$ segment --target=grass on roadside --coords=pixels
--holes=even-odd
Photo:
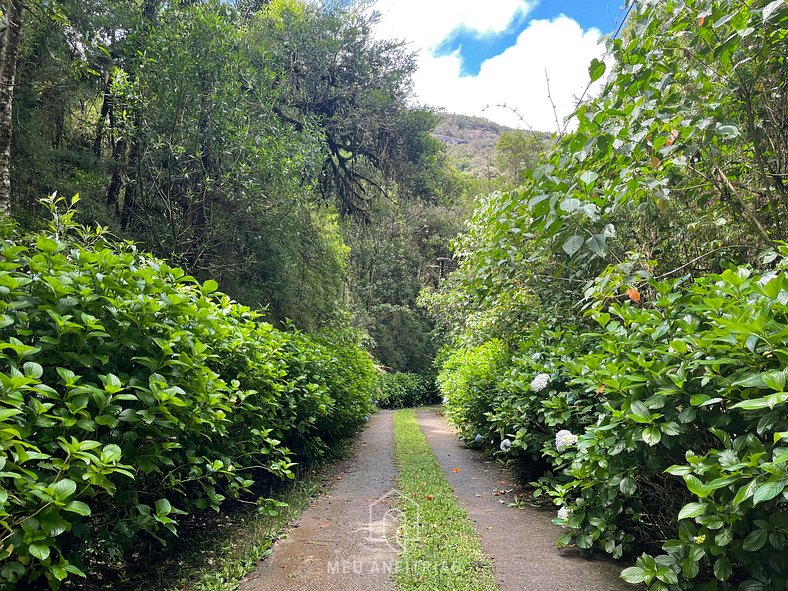
[[[300,471],[296,479],[267,493],[286,506],[276,507],[268,514],[259,514],[255,508],[238,505],[219,515],[206,515],[204,520],[182,525],[177,544],[164,552],[144,554],[136,561],[133,572],[120,573],[117,579],[72,585],[70,589],[96,591],[129,591],[142,589],[156,591],[236,591],[242,578],[256,568],[258,562],[270,554],[273,543],[321,490],[323,481],[338,461],[347,455],[351,445],[349,440],[343,445],[339,445],[322,461]]]
[[[400,410],[394,414],[396,457],[399,471],[398,487],[403,496],[400,502],[402,541],[403,547],[397,569],[396,581],[398,591],[424,590],[437,591],[498,591],[491,562],[483,552],[479,539],[465,510],[460,507],[452,489],[419,427],[414,410]]]
[[[256,568],[258,562],[270,554],[272,544],[293,519],[299,515],[317,493],[320,487],[320,480],[317,474],[305,474],[277,495],[277,500],[287,504],[274,515],[260,515],[256,511],[240,512],[228,518],[217,538],[215,532],[211,539],[201,540],[201,547],[181,559],[181,566],[175,580],[163,581],[160,588],[166,591],[236,591],[242,578]]]

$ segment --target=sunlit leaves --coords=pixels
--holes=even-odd
[[[589,74],[591,82],[595,82],[603,76],[606,70],[606,67],[605,63],[595,58],[594,58],[591,63],[589,67]]]
[[[575,235],[568,238],[562,247],[563,249],[570,257],[577,253],[583,245],[585,241],[582,236]]]

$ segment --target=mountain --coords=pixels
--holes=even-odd
[[[445,113],[439,113],[440,120],[432,135],[445,144],[451,163],[461,171],[484,177],[496,175],[495,158],[496,146],[501,133],[512,128],[500,125],[485,118]]]

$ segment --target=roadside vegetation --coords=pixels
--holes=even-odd
[[[786,591],[788,542],[788,6],[784,0],[634,0],[620,36],[608,39],[608,54],[589,66],[589,83],[601,86],[552,137],[449,115],[435,135],[440,115],[413,103],[414,56],[401,41],[379,39],[367,3],[290,0],[2,0],[0,58],[0,588],[74,588],[88,581],[123,585],[161,556],[177,556],[197,540],[177,537],[198,523],[235,523],[254,512],[250,544],[227,541],[204,574],[172,574],[173,580],[220,590],[268,550],[272,530],[289,515],[281,500],[291,493],[294,511],[313,489],[307,467],[333,455],[374,410],[445,401],[446,412],[466,440],[482,445],[529,477],[535,498],[553,504],[562,533],[557,543],[630,560],[622,578],[655,591]],[[405,494],[400,588],[495,590],[492,570],[409,410],[396,413],[399,486]]]
[[[380,373],[377,378],[377,385],[376,404],[381,408],[389,409],[408,408],[428,405],[439,402],[437,389],[434,377],[411,373],[397,372],[395,373]]]
[[[557,544],[638,559],[621,577],[655,591],[701,590],[782,591],[788,578],[788,474],[788,257],[786,225],[786,39],[788,7],[781,1],[635,2],[622,38],[609,40],[609,57],[589,65],[592,82],[609,74],[599,97],[578,106],[575,131],[564,131],[516,190],[491,194],[478,204],[454,251],[460,267],[437,289],[421,296],[452,340],[438,356],[440,387],[449,415],[468,441],[492,442],[489,449],[530,476],[535,497],[555,504],[557,523],[565,528]]]
[[[160,260],[72,222],[73,211],[58,212],[62,200],[49,203],[54,218],[48,231],[5,239],[0,244],[3,293],[0,335],[2,399],[2,490],[0,512],[6,530],[2,538],[2,578],[9,584],[46,578],[53,587],[74,576],[111,576],[139,546],[167,544],[175,538],[181,516],[221,508],[229,499],[251,504],[266,512],[277,502],[251,493],[255,482],[294,478],[293,466],[322,456],[333,443],[357,432],[372,408],[373,361],[350,336],[313,337],[293,330],[281,331],[262,321],[259,314],[218,292],[216,281],[200,282]]]

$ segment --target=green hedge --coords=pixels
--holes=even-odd
[[[499,342],[490,342],[476,350],[454,350],[438,378],[449,412],[466,438],[493,442],[495,452],[526,467],[543,466],[536,493],[549,494],[562,509],[555,522],[567,528],[558,545],[575,544],[586,552],[598,547],[616,557],[646,551],[622,576],[631,583],[647,583],[652,591],[691,589],[716,590],[784,590],[788,574],[788,379],[788,278],[784,261],[776,270],[761,273],[742,267],[688,281],[651,281],[637,293],[597,301],[588,312],[596,327],[535,325],[512,352],[504,352]]]
[[[381,408],[391,409],[408,408],[437,403],[439,399],[434,378],[419,374],[401,372],[391,373],[379,373],[377,377],[377,405]]]
[[[317,338],[294,332],[283,332],[260,320],[260,314],[217,292],[216,281],[199,282],[128,244],[115,244],[100,233],[71,225],[70,212],[58,218],[53,231],[0,241],[0,559],[0,582],[5,585],[47,578],[53,589],[70,576],[83,575],[84,548],[102,552],[101,559],[119,560],[143,532],[165,543],[175,533],[178,515],[210,508],[218,511],[224,499],[248,495],[251,486],[261,478],[293,478],[292,465],[320,455],[332,441],[356,432],[370,411],[375,371],[370,357],[348,337]]]

